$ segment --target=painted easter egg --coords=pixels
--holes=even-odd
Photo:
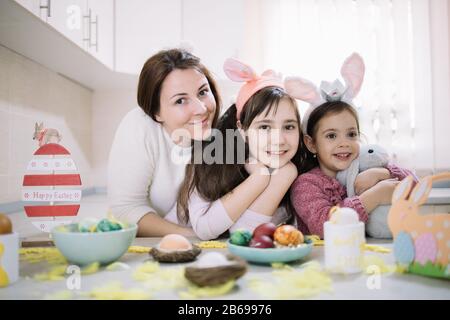
[[[243,246],[247,246],[249,243],[252,237],[252,235],[249,230],[244,229],[240,229],[233,232],[230,237],[230,242],[233,244]]]
[[[260,225],[254,229],[253,234],[253,238],[257,238],[264,235],[269,237],[273,239],[273,235],[276,229],[276,225],[270,222],[269,223],[265,223]]]
[[[81,178],[74,161],[71,157],[69,151],[60,144],[52,143],[47,143],[36,150],[31,160],[28,164],[23,180],[22,200],[28,203],[23,207],[27,216],[38,229],[44,232],[50,232],[53,227],[60,225],[71,223],[73,217],[77,216],[80,207],[81,193]]]
[[[424,265],[428,262],[434,263],[435,261],[438,249],[437,247],[437,243],[432,233],[426,233],[422,234],[415,239],[415,261],[419,262],[420,264]]]
[[[104,232],[121,230],[122,228],[122,226],[118,223],[114,221],[111,221],[107,219],[103,219],[97,224],[96,231],[99,232]]]
[[[415,253],[414,243],[411,236],[407,233],[401,230],[397,235],[394,241],[394,254],[396,261],[402,264],[408,265],[414,261]]]
[[[272,240],[273,239],[266,235],[261,235],[256,237],[255,238],[254,236],[250,242],[249,246],[255,248],[273,248],[274,246],[274,245]]]
[[[179,250],[188,250],[192,249],[192,245],[188,239],[181,235],[175,234],[168,234],[162,238],[158,246],[159,249],[164,250],[170,251]]]
[[[277,228],[274,233],[274,239],[277,243],[285,246],[289,246],[290,245],[295,246],[299,244],[304,242],[304,238],[303,235],[298,229],[291,225],[282,225]]]

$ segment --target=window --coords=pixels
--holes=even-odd
[[[450,112],[449,100],[448,27],[448,5],[447,1],[413,0],[265,0],[254,2],[248,22],[259,34],[258,41],[251,40],[252,45],[257,44],[257,49],[244,51],[263,68],[272,68],[286,75],[297,75],[310,80],[319,85],[321,80],[331,81],[340,77],[340,68],[345,58],[355,51],[363,56],[366,66],[366,74],[361,92],[354,102],[358,108],[362,131],[366,138],[363,142],[380,144],[388,150],[397,164],[420,171],[440,169],[450,169],[450,153],[436,148],[450,148],[450,143],[436,140],[441,135],[449,136],[447,132],[436,132],[436,121],[440,122],[442,129],[446,127],[442,122],[450,119],[440,119],[435,112],[439,106],[433,105],[433,94],[441,93],[441,114],[447,116]],[[446,52],[445,61],[434,61],[433,48]],[[441,29],[432,33],[434,18],[440,19]],[[441,87],[440,91],[432,86],[436,75],[432,71],[440,73],[439,83],[433,84]],[[302,102],[300,106],[302,114],[308,106]]]

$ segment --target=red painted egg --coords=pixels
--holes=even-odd
[[[249,246],[255,248],[273,248],[274,246],[272,239],[268,236],[266,235],[262,235],[251,239]]]
[[[265,223],[260,225],[256,228],[254,229],[252,238],[257,238],[262,236],[264,235],[269,237],[273,240],[273,236],[276,229],[277,228],[276,225],[270,222],[269,223]]]

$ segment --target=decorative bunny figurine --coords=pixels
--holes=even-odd
[[[356,178],[359,173],[371,168],[385,167],[388,165],[389,155],[385,149],[378,145],[370,144],[361,146],[359,155],[346,170],[338,172],[336,178],[342,185],[346,186],[347,196],[352,197],[356,195],[354,187]],[[390,207],[389,205],[382,205],[373,210],[369,215],[369,218],[366,224],[366,233],[373,238],[392,238],[392,235],[388,227],[387,221],[387,217]]]
[[[58,143],[61,141],[62,137],[56,129],[48,128],[44,128],[44,126],[42,122],[40,124],[36,123],[35,124],[35,131],[33,136],[33,140],[38,140],[39,144],[39,148],[45,144],[50,143]]]
[[[394,254],[398,263],[406,265],[408,271],[424,275],[450,278],[450,267],[449,263],[450,245],[450,213],[432,214],[419,214],[419,207],[426,202],[434,181],[446,180],[450,180],[450,171],[433,176],[429,176],[421,179],[413,189],[413,178],[410,176],[401,181],[394,191],[392,199],[392,206],[389,212],[388,219],[388,223],[394,237]]]

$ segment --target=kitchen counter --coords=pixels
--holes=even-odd
[[[333,292],[323,292],[311,298],[316,299],[446,299],[450,299],[450,281],[424,277],[411,274],[381,274],[380,283],[380,289],[369,289],[367,285],[368,279],[373,276],[363,273],[345,276],[331,275]],[[66,280],[52,281],[39,281],[32,278],[34,274],[50,270],[50,265],[45,262],[31,264],[21,260],[20,267],[20,280],[6,288],[0,288],[0,299],[43,299],[46,295],[66,290]],[[135,268],[146,261],[153,261],[147,253],[127,253],[119,260],[129,265],[132,269],[123,271],[108,271],[103,268],[97,273],[81,276],[81,291],[75,292],[74,297],[78,299],[86,299],[78,292],[87,292],[96,287],[100,287],[112,281],[118,281],[122,283],[124,289],[133,288],[145,289],[144,283],[132,279],[132,274]],[[216,299],[236,300],[247,299],[264,299],[265,297],[254,292],[249,289],[247,283],[253,276],[268,281],[274,280],[273,269],[269,266],[250,264],[247,273],[237,281],[237,286],[228,294],[212,298]],[[302,263],[315,260],[323,264],[323,246],[315,246],[311,254],[299,262],[290,265],[296,269],[301,267]],[[169,289],[169,290],[153,292],[153,299],[180,299],[179,290]],[[160,238],[136,238],[133,245],[146,246],[154,246],[159,242]],[[369,254],[375,254],[382,258],[387,265],[393,264],[394,258],[392,253],[378,253],[365,251]],[[392,243],[388,241],[367,241],[372,244],[382,245],[383,247],[392,248]],[[189,262],[184,264],[159,264],[163,269],[189,265]],[[224,253],[229,252],[225,249],[203,249],[203,253],[212,250]]]

